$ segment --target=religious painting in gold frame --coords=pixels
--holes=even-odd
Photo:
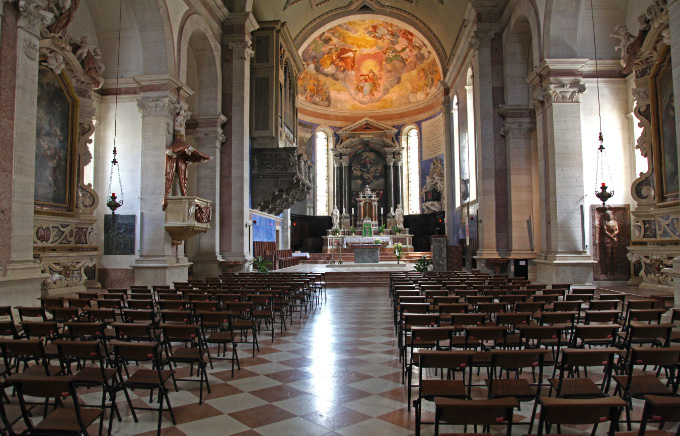
[[[77,143],[79,102],[65,73],[55,74],[50,68],[40,67],[38,75],[38,95],[36,125],[35,172],[34,202],[36,213],[61,215],[74,213],[75,208],[77,155]]]
[[[675,114],[671,53],[667,46],[660,55],[659,59],[650,76],[650,96],[654,162],[656,178],[657,203],[677,203],[680,197],[680,183],[679,179],[680,173],[678,163],[678,149]]]

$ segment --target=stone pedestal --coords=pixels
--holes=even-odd
[[[447,271],[447,240],[446,236],[443,235],[431,236],[431,255],[433,270],[439,272]]]

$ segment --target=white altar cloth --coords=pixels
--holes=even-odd
[[[391,246],[391,238],[388,236],[373,236],[369,237],[357,236],[344,236],[344,247],[347,247],[348,244],[369,244],[374,243],[376,239],[380,239],[383,242],[387,242],[388,246]]]

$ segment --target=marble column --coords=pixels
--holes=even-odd
[[[337,207],[340,213],[342,213],[343,206],[342,195],[343,194],[342,187],[341,173],[342,169],[340,161],[340,157],[338,154],[334,154],[333,158],[334,178],[334,188],[335,186],[334,194],[335,198],[334,200]]]
[[[508,257],[515,259],[524,259],[535,258],[536,254],[531,247],[527,222],[533,210],[532,158],[531,149],[531,133],[535,127],[532,107],[519,106],[502,106],[499,113],[505,119],[501,133],[505,137],[508,167],[508,179],[507,188],[510,198],[509,216],[510,226],[510,252]]]
[[[172,81],[159,84],[155,76],[135,78],[141,85],[167,86],[168,91],[148,92],[141,93],[137,101],[137,105],[142,117],[141,166],[143,170],[140,175],[140,233],[139,254],[132,266],[135,273],[135,285],[154,285],[171,284],[176,281],[186,281],[190,264],[184,255],[184,244],[173,247],[170,235],[164,230],[165,214],[161,206],[165,189],[165,149],[172,143],[173,119],[175,114],[176,92],[171,90],[179,83]]]
[[[221,152],[221,207],[224,212],[220,214],[220,252],[229,270],[246,270],[252,257],[250,238],[247,226],[250,214],[250,98],[250,61],[253,54],[251,32],[257,28],[257,24],[251,12],[230,14],[226,22],[226,31],[223,37],[223,88],[223,113],[228,114],[230,118],[224,129],[226,140]]]
[[[387,172],[386,185],[388,196],[387,215],[390,217],[395,206],[394,203],[394,180],[393,173],[394,159],[393,154],[389,153],[386,160],[387,168]]]
[[[291,241],[292,237],[291,233],[292,231],[290,215],[290,208],[285,209],[282,215],[281,231],[281,235],[282,235],[279,249],[286,250],[291,248]]]
[[[346,214],[348,220],[351,213],[352,204],[350,201],[350,194],[349,171],[349,159],[347,155],[343,155],[341,159],[341,163],[343,171],[342,189],[343,195],[343,206],[346,212],[342,215],[344,219]]]
[[[396,153],[394,163],[394,178],[395,194],[395,211],[397,206],[397,205],[401,205],[403,210],[407,210],[407,205],[403,202],[402,183],[402,158],[400,153]]]
[[[503,94],[502,81],[502,60],[494,56],[501,43],[500,38],[494,30],[480,27],[474,34],[470,44],[476,51],[475,61],[474,90],[475,136],[477,143],[469,146],[476,146],[478,217],[478,227],[479,249],[476,257],[481,260],[508,256],[507,204],[507,191],[505,185],[507,174],[504,139],[500,135],[500,127],[497,122],[498,114],[497,109]],[[485,264],[478,261],[478,268],[485,270]]]
[[[442,112],[444,119],[444,165],[446,185],[445,188],[445,218],[446,220],[445,227],[448,245],[455,245],[454,217],[456,207],[454,182],[457,178],[456,171],[453,165],[454,154],[453,131],[453,124],[451,106],[451,99],[448,91],[448,87],[445,87],[446,92],[443,97],[442,106]]]
[[[39,42],[39,31],[42,20],[43,3],[37,0],[26,1],[4,6],[2,22],[5,33],[0,50],[3,66],[0,71],[3,88],[0,92],[0,106],[3,110],[0,124],[3,134],[0,140],[0,151],[4,161],[0,166],[0,175],[5,188],[0,195],[0,205],[2,216],[0,227],[4,236],[0,242],[0,295],[5,305],[38,305],[37,299],[41,296],[41,283],[48,275],[41,273],[41,267],[33,258],[33,239],[36,127]]]
[[[535,89],[534,94],[537,124],[537,130],[541,199],[541,223],[542,241],[541,250],[536,261],[537,267],[537,282],[542,283],[569,283],[576,284],[591,283],[593,279],[593,261],[582,245],[582,231],[581,208],[584,204],[584,192],[580,102],[580,95],[585,89],[578,78],[550,78],[549,82]],[[543,69],[550,70],[548,66],[539,67],[539,72]]]
[[[192,132],[200,151],[212,157],[211,161],[196,165],[197,185],[197,196],[204,198],[212,202],[212,218],[211,227],[207,232],[194,236],[194,246],[195,252],[190,254],[193,265],[193,276],[198,279],[217,276],[220,272],[220,263],[222,259],[219,242],[220,238],[220,172],[222,143],[226,140],[221,127],[228,120],[222,115],[214,117],[196,117],[197,126]]]

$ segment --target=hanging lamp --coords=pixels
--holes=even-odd
[[[117,72],[116,83],[115,103],[114,116],[114,135],[113,142],[112,159],[110,167],[109,179],[107,195],[108,199],[107,206],[111,211],[114,218],[116,210],[124,204],[124,196],[120,171],[120,164],[117,158],[117,149],[116,145],[117,135],[117,119],[118,97],[120,71],[119,73],[120,60],[122,24],[122,0],[120,1],[119,16],[118,49],[116,74]],[[115,192],[112,193],[114,172],[117,177],[120,196],[118,198]]]
[[[602,202],[602,206],[605,207],[607,201],[614,196],[614,191],[609,189],[608,183],[612,183],[612,179],[602,132],[602,123],[600,97],[597,51],[594,15],[593,0],[591,0],[591,10],[595,63],[596,86],[597,92],[599,129],[599,134],[598,138],[599,144],[597,150],[596,177],[595,196]]]

